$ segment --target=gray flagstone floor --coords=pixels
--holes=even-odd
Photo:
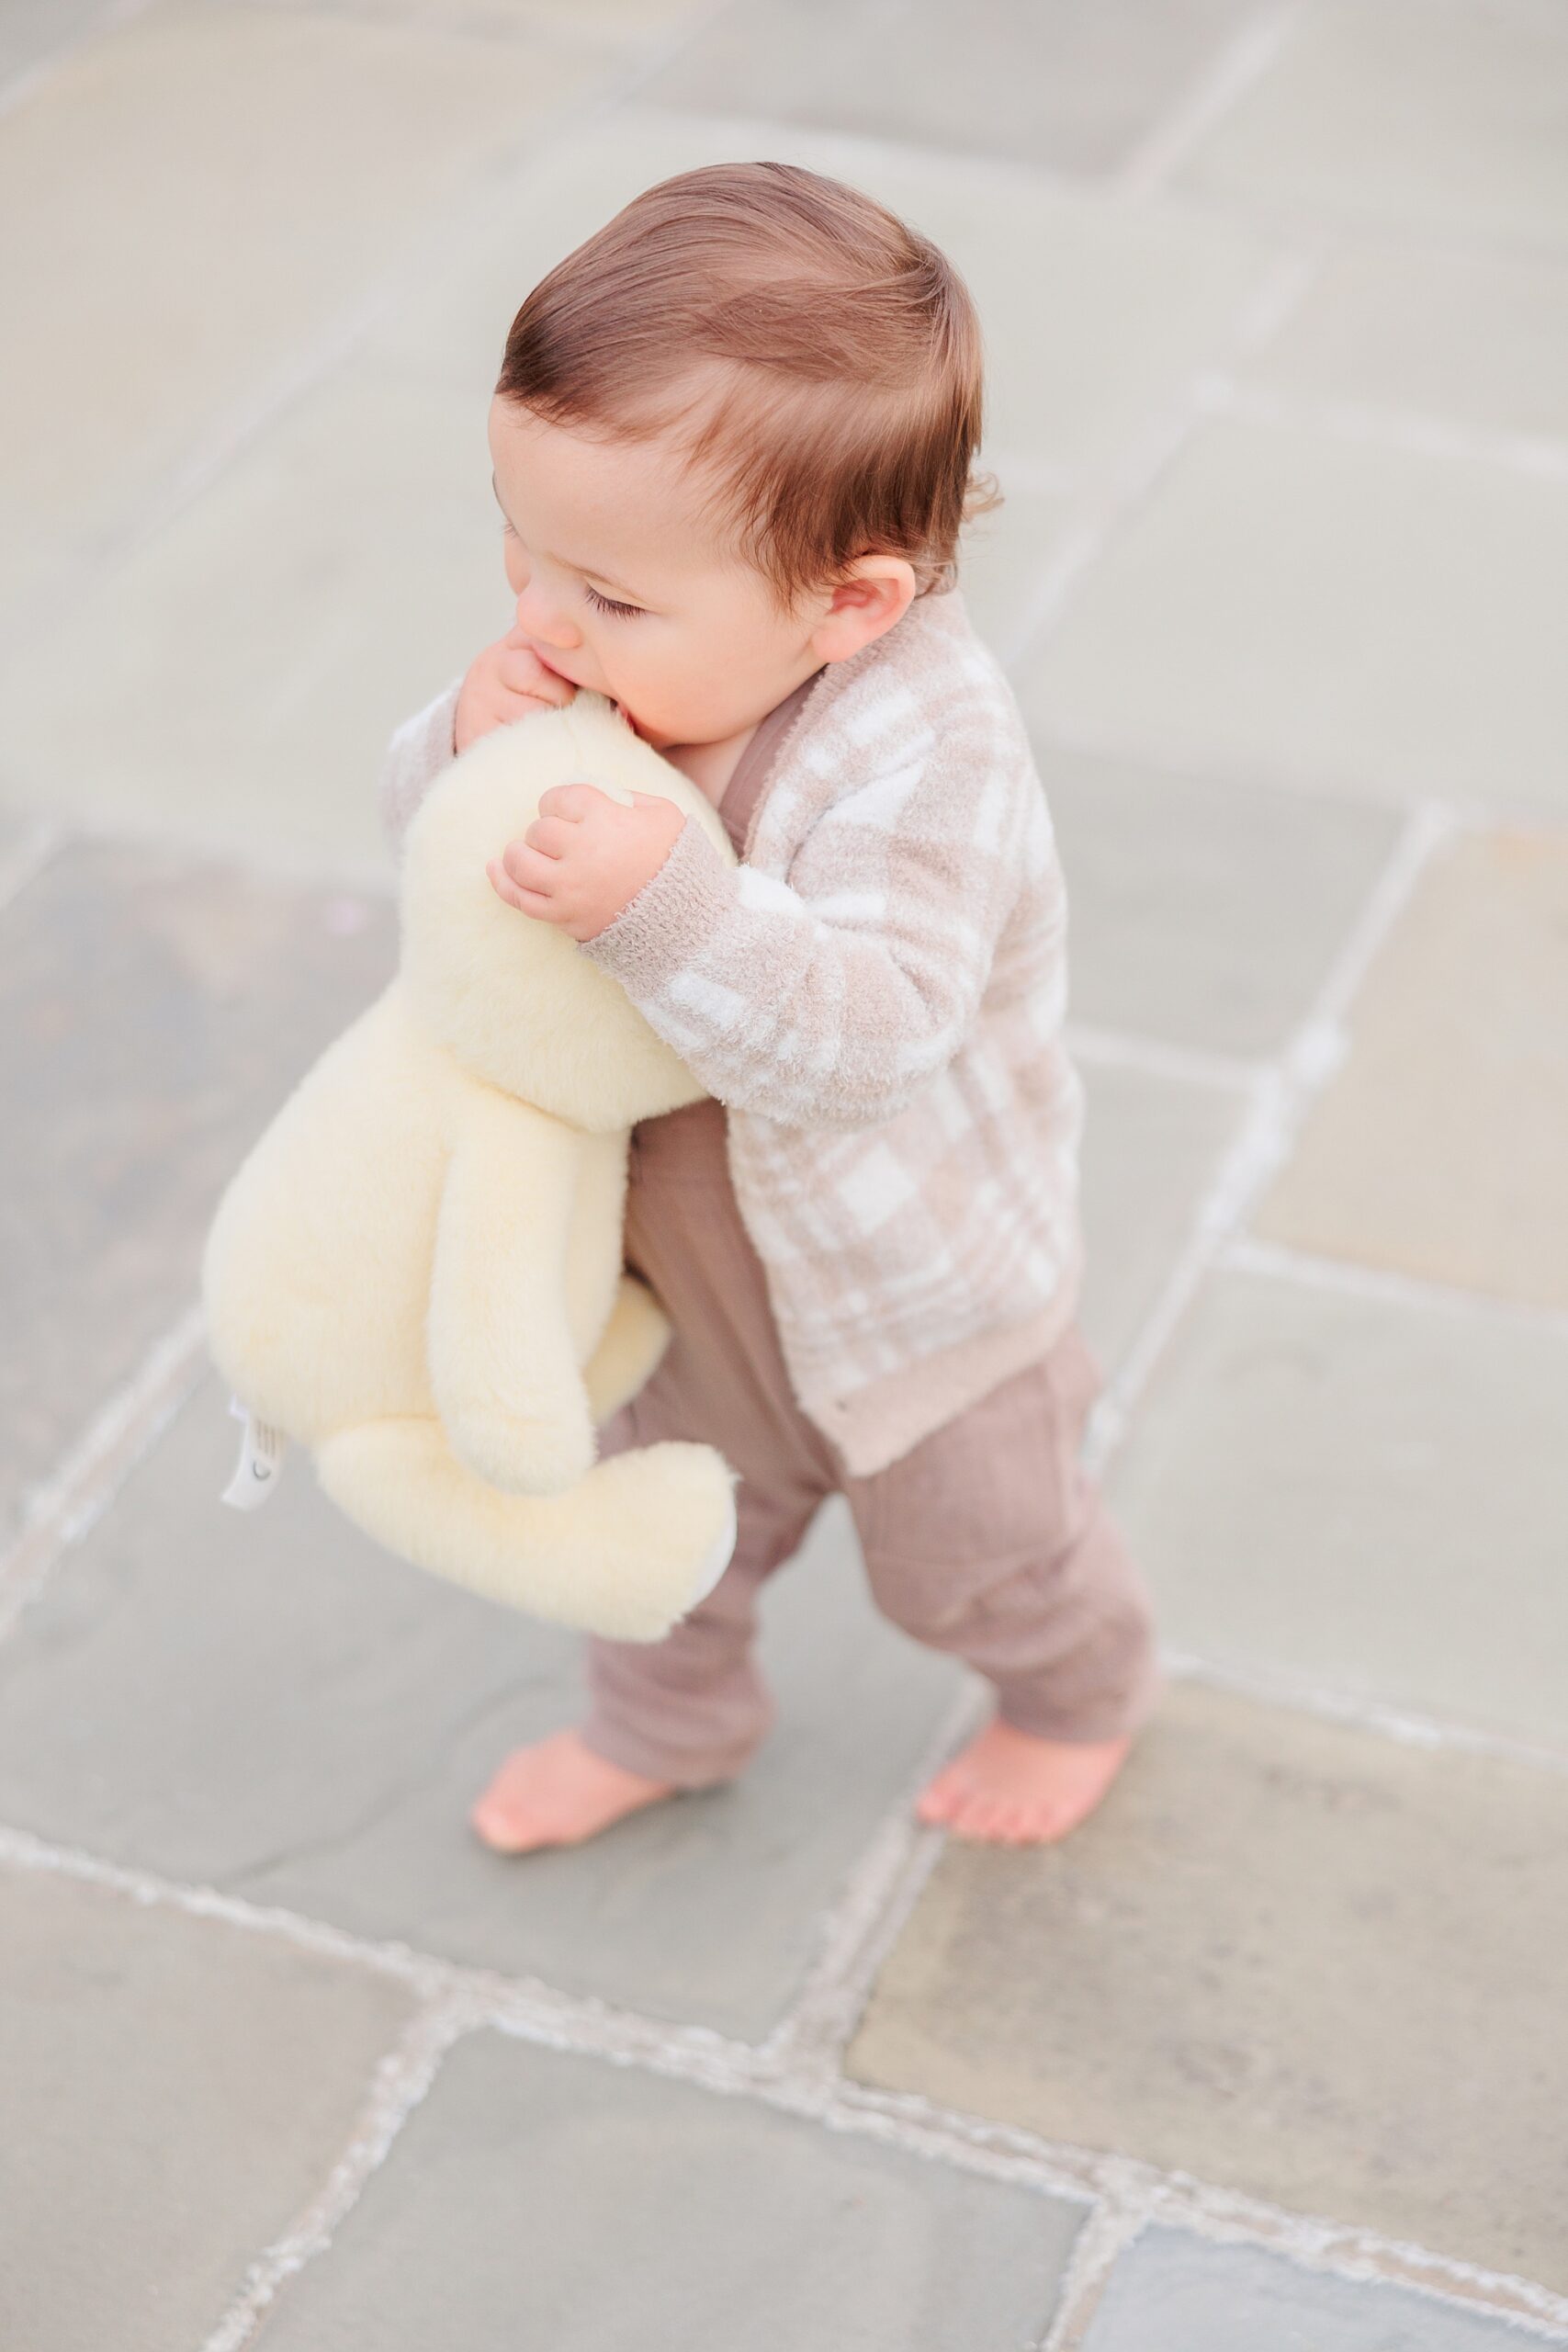
[[[1568,14],[1545,0],[0,0],[0,2341],[8,2352],[1484,2352],[1568,2338]],[[469,1840],[464,1808],[500,1755],[576,1704],[575,1645],[385,1560],[328,1512],[300,1464],[254,1519],[217,1508],[235,1439],[193,1313],[200,1235],[223,1178],[310,1057],[382,981],[394,936],[371,787],[387,733],[508,623],[482,427],[505,323],[538,273],[643,185],[700,161],[796,159],[872,188],[948,246],[983,307],[1003,509],[974,533],[964,583],[1033,729],[1073,896],[1073,1036],[1089,1085],[1089,1330],[1111,1376],[1093,1444],[1158,1596],[1172,1679],[1163,1709],[1103,1813],[1055,1852],[946,1851],[908,1806],[979,1693],[874,1618],[843,1519],[827,1510],[767,1612],[780,1727],[745,1785],[642,1816],[588,1851],[506,1865]]]

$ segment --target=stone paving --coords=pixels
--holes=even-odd
[[[1489,2352],[1568,2334],[1568,17],[1545,0],[0,0],[0,275],[16,357],[0,391],[0,1076],[7,1147],[0,1242],[0,2341],[8,2352],[479,2352],[514,2343],[590,2352]],[[1004,509],[975,532],[965,585],[1033,726],[1074,899],[1074,1035],[1089,1086],[1089,1329],[1112,1377],[1092,1442],[1160,1600],[1171,1690],[1122,1785],[1065,1849],[1025,1856],[953,1849],[910,1826],[909,1796],[980,1694],[874,1618],[841,1514],[825,1510],[767,1612],[780,1727],[746,1784],[638,1818],[591,1850],[507,1866],[467,1838],[465,1803],[507,1746],[570,1714],[575,1645],[378,1556],[294,1474],[254,1521],[217,1508],[233,1442],[193,1308],[199,1238],[223,1177],[294,1077],[387,971],[393,932],[370,788],[387,732],[506,624],[482,421],[504,323],[537,273],[639,187],[691,163],[767,153],[817,164],[879,192],[949,245],[983,305]]]

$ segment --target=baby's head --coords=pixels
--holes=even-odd
[[[898,621],[914,596],[949,582],[964,514],[987,494],[974,474],[982,416],[978,325],[963,283],[938,250],[863,194],[793,166],[759,162],[694,171],[650,188],[557,267],[528,297],[513,323],[490,415],[490,443],[519,626],[548,667],[619,702],[654,745],[721,742],[754,723],[820,665],[847,658]]]

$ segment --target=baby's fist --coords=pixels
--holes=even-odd
[[[591,784],[578,783],[551,788],[540,797],[537,819],[487,870],[497,893],[519,910],[567,931],[579,944],[596,937],[631,901],[663,865],[685,821],[678,807],[660,797],[637,793],[629,808]]]
[[[521,628],[515,626],[503,639],[484,649],[466,673],[457,706],[454,732],[455,750],[459,753],[483,734],[521,718],[538,708],[563,707],[574,697],[577,688],[545,667],[532,650]]]

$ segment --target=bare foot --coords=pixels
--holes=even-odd
[[[546,1847],[578,1844],[594,1837],[626,1815],[675,1793],[672,1787],[635,1774],[594,1754],[574,1730],[568,1730],[510,1754],[473,1808],[469,1822],[482,1841],[499,1853],[517,1854]]]
[[[1066,1837],[1092,1811],[1105,1794],[1130,1749],[1129,1738],[1091,1745],[1051,1741],[1021,1732],[999,1721],[994,1722],[936,1776],[919,1798],[916,1811],[922,1824],[945,1826],[955,1837],[976,1841],[1019,1845],[1053,1842]]]

